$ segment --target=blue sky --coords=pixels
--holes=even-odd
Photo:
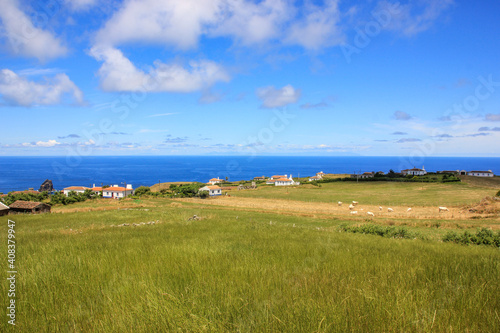
[[[495,1],[374,1],[200,0],[128,1],[57,0],[48,5],[33,1],[0,0],[0,115],[2,126],[0,138],[0,155],[256,155],[464,156],[500,156],[500,3]]]

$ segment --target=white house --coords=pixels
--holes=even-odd
[[[421,168],[423,169],[415,168],[403,170],[400,172],[404,175],[409,175],[418,176],[427,174],[424,167]]]
[[[267,179],[266,182],[266,184],[274,185],[276,181],[276,179]]]
[[[286,174],[284,175],[274,175],[270,178],[273,180],[275,180],[283,178],[288,178]]]
[[[309,181],[315,181],[320,180],[323,178],[319,176],[311,176],[313,177],[309,177]]]
[[[70,187],[64,188],[63,191],[64,195],[69,196],[69,193],[72,192],[76,192],[77,194],[86,192],[84,190],[91,189],[83,186],[72,186]]]
[[[199,192],[203,191],[207,191],[209,192],[209,196],[217,196],[222,195],[222,191],[221,187],[220,187],[216,185],[212,186],[205,186],[199,189]]]
[[[223,180],[218,178],[214,178],[210,179],[208,183],[209,183],[213,185],[223,182]]]
[[[276,179],[275,184],[275,186],[288,186],[297,184],[293,181],[292,176],[291,174],[289,178],[283,177],[285,178],[280,178]]]
[[[101,192],[102,190],[103,198],[116,198],[114,199],[124,198],[134,193],[134,189],[132,188],[132,184],[127,184],[126,187],[122,187],[117,185],[114,185],[110,187],[105,188],[99,187],[95,187],[95,186],[91,189],[95,192]]]
[[[316,176],[322,178],[326,175],[325,174],[323,171],[319,171],[321,172],[316,173]]]
[[[486,171],[470,171],[466,174],[470,176],[485,177],[494,177],[494,175],[492,171],[490,170]]]

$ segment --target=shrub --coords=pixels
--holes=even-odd
[[[445,234],[442,238],[443,242],[451,242],[464,245],[484,245],[491,246],[500,247],[500,231],[496,233],[489,229],[485,228],[482,228],[477,230],[475,234],[468,231],[466,231],[461,235],[455,232],[451,231]]]
[[[209,197],[209,192],[207,191],[199,191],[201,192],[197,192],[199,193],[197,194],[200,198],[205,199]]]
[[[370,234],[390,238],[409,239],[413,239],[420,235],[416,232],[413,232],[403,227],[386,227],[378,225],[372,224],[366,224],[359,226],[351,226],[343,224],[338,227],[340,231],[345,232],[357,233]]]
[[[134,191],[134,195],[137,196],[151,195],[152,193],[150,188],[146,186],[140,186]]]
[[[500,197],[500,189],[496,194],[495,196]]]

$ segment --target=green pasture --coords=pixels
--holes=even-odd
[[[475,187],[462,183],[412,183],[390,182],[336,182],[321,184],[321,187],[311,185],[287,187],[281,186],[261,186],[254,190],[234,190],[229,193],[231,196],[289,200],[311,202],[336,202],[340,201],[348,203],[354,200],[366,205],[397,206],[401,205],[408,206],[442,206],[447,205],[451,206],[477,203],[486,196],[494,196],[497,190],[490,188]]]
[[[500,253],[497,248],[482,246],[464,246],[420,239],[392,239],[360,234],[340,233],[336,227],[341,221],[223,209],[193,204],[173,207],[167,199],[144,199],[133,209],[54,214],[9,216],[16,221],[17,261],[17,331],[24,332],[333,332],[493,332],[500,331]],[[327,197],[320,192],[342,193],[335,183],[307,193],[318,202]],[[455,193],[463,187],[446,185],[428,190]],[[0,236],[7,239],[7,217],[0,217]],[[116,227],[110,225],[158,221],[155,225]],[[6,305],[8,284],[2,282],[0,292],[2,304]],[[371,196],[362,197],[363,189],[357,187],[355,199],[368,200]],[[5,316],[0,325],[2,332],[11,329]],[[6,265],[6,240],[1,247],[2,262]],[[383,185],[369,184],[375,188],[389,190]],[[188,221],[195,213],[202,219]],[[88,202],[73,206],[85,208]],[[150,208],[138,207],[150,203]]]

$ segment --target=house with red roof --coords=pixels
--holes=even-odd
[[[203,191],[207,191],[209,192],[209,196],[217,196],[222,195],[222,189],[218,185],[215,185],[211,186],[205,186],[199,189],[199,192]]]
[[[92,191],[97,192],[102,192],[103,199],[104,198],[111,198],[118,199],[127,197],[129,195],[133,195],[134,193],[134,189],[132,188],[132,184],[127,184],[126,187],[122,187],[117,185],[115,185],[108,187],[94,187],[93,186]]]

